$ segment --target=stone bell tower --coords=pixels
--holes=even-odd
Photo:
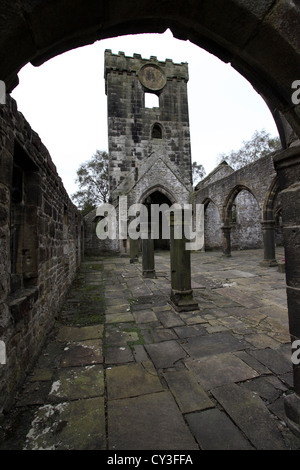
[[[139,53],[127,58],[123,52],[114,55],[110,50],[105,50],[105,85],[108,108],[108,136],[110,160],[110,186],[111,202],[117,204],[118,196],[127,195],[130,203],[143,202],[143,197],[154,191],[167,197],[172,202],[188,202],[192,186],[190,138],[187,89],[188,75],[188,63],[175,64],[172,60],[158,61],[155,56],[144,60]],[[156,107],[147,107],[147,98],[149,94],[155,95],[157,100]]]

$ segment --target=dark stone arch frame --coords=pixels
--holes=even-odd
[[[139,203],[143,203],[152,193],[156,192],[156,191],[161,193],[165,196],[170,200],[171,204],[178,203],[178,201],[172,192],[164,187],[163,185],[158,184],[153,186],[152,186],[145,191],[140,197],[139,199]]]
[[[241,0],[221,0],[213,7],[209,1],[191,1],[187,9],[184,0],[176,2],[169,0],[162,3],[157,0],[150,2],[144,0],[125,2],[118,0],[107,2],[96,0],[80,0],[74,3],[70,0],[55,2],[42,0],[34,2],[3,2],[0,8],[0,18],[3,25],[0,41],[0,49],[1,79],[5,81],[9,92],[17,83],[17,72],[29,61],[34,65],[39,65],[52,57],[73,48],[92,43],[97,40],[118,35],[143,32],[163,32],[168,26],[177,38],[188,39],[226,62],[231,62],[232,66],[250,81],[254,87],[271,105],[270,111],[277,114],[277,122],[287,120],[296,134],[300,137],[300,105],[291,103],[291,85],[296,78],[299,68],[299,48],[300,10],[294,1],[271,2],[249,2]],[[299,150],[294,148],[291,155],[288,150],[280,154],[276,160],[276,170],[280,177],[280,189],[285,191],[286,202],[285,229],[287,239],[291,225],[300,226],[298,214],[288,210],[290,206],[287,196],[294,197],[297,191],[294,186],[299,176]],[[288,247],[287,263],[289,267],[287,276],[289,304],[291,323],[295,322],[298,328],[297,307],[300,302],[298,293],[291,290],[300,287],[300,282],[294,274],[299,257],[300,243],[293,238],[293,246]],[[289,416],[296,429],[300,432],[300,383],[300,375],[298,371],[294,375],[297,393],[294,403],[290,399]],[[284,130],[284,139],[288,144],[296,138]],[[300,338],[300,328],[296,329],[294,338]]]
[[[276,175],[271,183],[271,184],[266,194],[266,195],[263,208],[262,220],[264,221],[273,220],[274,218],[274,213],[273,215],[274,207],[274,203],[277,196],[280,191],[279,182],[278,176]]]

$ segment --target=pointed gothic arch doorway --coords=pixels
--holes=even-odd
[[[160,189],[154,189],[153,192],[147,194],[144,198],[142,202],[148,207],[148,214],[150,215],[153,211],[153,209],[151,213],[151,206],[156,204],[156,210],[158,210],[158,228],[157,232],[158,236],[154,241],[154,250],[170,250],[170,240],[164,236],[163,228],[168,222],[165,215],[165,210],[172,206],[173,202],[169,196],[168,198],[167,192]],[[153,221],[150,222],[153,223]]]

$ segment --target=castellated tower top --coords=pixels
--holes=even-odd
[[[119,195],[126,194],[138,203],[137,187],[153,185],[160,179],[160,186],[165,191],[174,185],[172,178],[176,173],[176,180],[180,186],[187,188],[191,186],[191,163],[189,117],[188,109],[187,86],[189,77],[187,63],[176,64],[170,58],[160,62],[156,57],[152,56],[148,59],[142,58],[140,54],[135,54],[131,57],[126,56],[124,52],[114,54],[109,50],[105,50],[105,89],[107,97],[108,129],[108,138],[110,161],[110,190],[111,198],[114,202]],[[149,169],[154,167],[158,170],[150,179]],[[154,97],[155,104],[147,100]],[[173,200],[180,200],[174,193]]]
[[[165,80],[182,80],[186,83],[189,81],[188,66],[187,62],[175,63],[171,59],[167,59],[164,61],[159,61],[156,56],[152,56],[148,59],[142,58],[140,54],[134,53],[132,57],[126,56],[124,52],[120,52],[117,54],[113,54],[111,50],[107,49],[105,52],[105,73],[104,75],[105,81],[109,72],[124,73],[139,76],[142,74],[144,67],[149,67],[153,64],[153,73],[156,69],[162,71],[165,78]],[[144,88],[147,88],[146,84]],[[106,94],[107,92],[107,86],[106,88]]]

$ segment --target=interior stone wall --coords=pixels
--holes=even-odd
[[[74,278],[82,258],[83,242],[83,223],[80,215],[70,199],[66,191],[47,150],[36,133],[32,129],[22,114],[18,112],[16,102],[8,96],[6,106],[0,106],[0,340],[4,342],[6,347],[6,364],[0,364],[0,410],[8,405],[9,399],[22,381],[28,368],[36,356],[54,322],[67,290]]]
[[[263,248],[263,242],[261,225],[260,221],[261,217],[259,205],[253,195],[248,190],[242,190],[237,196],[234,201],[235,210],[234,211],[232,220],[231,241],[232,249],[248,249]]]

